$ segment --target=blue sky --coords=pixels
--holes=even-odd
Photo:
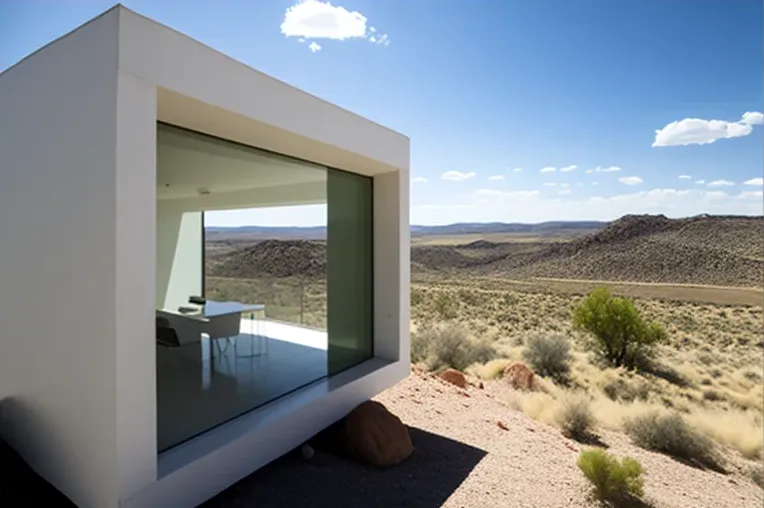
[[[126,6],[185,33],[256,68],[403,133],[411,137],[411,222],[429,224],[471,221],[533,222],[566,219],[612,219],[627,213],[664,213],[672,217],[704,213],[763,214],[762,182],[764,141],[762,64],[764,60],[761,0],[517,0],[338,0],[329,6],[315,0],[296,5],[294,1],[266,0],[202,2],[124,1]],[[0,69],[5,69],[27,54],[112,6],[111,2],[87,1],[0,1]],[[238,213],[213,216],[215,223],[262,222],[262,216]],[[311,214],[294,211],[286,215],[270,214],[266,222],[303,224]],[[329,28],[316,24],[317,19],[334,21]]]

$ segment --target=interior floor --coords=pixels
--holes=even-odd
[[[158,448],[160,452],[177,445],[201,433],[277,398],[327,376],[327,336],[325,332],[269,321],[254,321],[243,320],[240,335],[229,339],[219,339],[212,343],[205,337],[200,344],[178,348],[157,347],[157,426]]]

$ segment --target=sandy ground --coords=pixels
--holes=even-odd
[[[565,438],[556,429],[534,421],[511,409],[494,397],[495,389],[485,390],[474,387],[463,390],[421,373],[414,373],[407,379],[376,398],[409,425],[416,450],[410,459],[395,468],[378,470],[319,451],[311,461],[305,461],[295,453],[282,458],[245,479],[203,506],[208,507],[280,507],[284,506],[327,507],[498,507],[590,507],[598,504],[589,497],[589,486],[575,464],[581,445]],[[688,466],[665,456],[645,451],[633,446],[624,435],[602,432],[601,439],[618,455],[628,454],[638,459],[646,470],[646,506],[657,508],[759,508],[764,505],[764,491],[738,471],[725,475]]]

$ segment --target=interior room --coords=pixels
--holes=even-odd
[[[157,127],[156,311],[157,349],[157,449],[162,452],[279,397],[372,357],[372,290],[371,179],[338,171],[161,123]],[[204,212],[223,210],[282,207],[302,207],[314,214],[318,204],[327,216],[311,218],[327,226],[325,269],[312,277],[325,288],[327,304],[307,323],[285,318],[272,303],[282,297],[264,288],[258,265],[245,266],[248,279],[236,280],[236,291],[223,301],[206,298]],[[281,263],[276,256],[268,264]]]

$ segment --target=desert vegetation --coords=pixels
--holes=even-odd
[[[571,439],[597,446],[600,434],[623,432],[635,445],[701,468],[740,471],[761,486],[764,445],[764,242],[762,218],[702,217],[678,220],[649,217],[625,217],[603,228],[537,233],[447,234],[414,237],[412,244],[411,361],[434,373],[450,367],[482,381],[503,403],[555,428]],[[325,246],[322,239],[235,243],[229,239],[208,243],[207,290],[210,297],[267,303],[269,318],[322,327],[326,323]],[[638,496],[641,474],[633,463],[598,453],[586,455],[578,464],[601,496]],[[535,371],[533,390],[512,389],[504,379],[506,367],[521,361]]]

